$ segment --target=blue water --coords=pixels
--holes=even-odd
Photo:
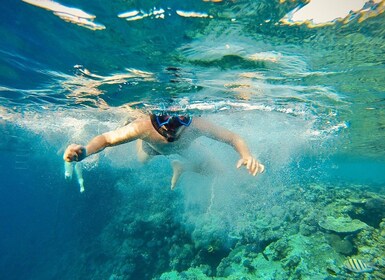
[[[248,261],[263,262],[262,252],[271,244],[298,234],[300,221],[313,209],[316,217],[323,215],[314,208],[343,199],[376,199],[377,212],[368,204],[358,212],[340,212],[362,220],[373,227],[372,235],[381,230],[380,222],[385,212],[382,202],[385,183],[385,69],[384,65],[385,27],[384,12],[362,21],[357,17],[346,23],[340,21],[314,28],[303,25],[286,25],[279,21],[302,1],[206,1],[99,1],[85,2],[73,0],[59,3],[67,7],[74,7],[96,16],[93,22],[102,30],[93,30],[62,19],[49,10],[20,1],[3,1],[0,20],[0,125],[2,138],[0,142],[0,279],[158,279],[167,273],[180,273],[179,279],[190,279],[190,273],[207,277],[240,277],[236,252],[251,250]],[[160,156],[143,165],[136,160],[134,142],[108,150],[87,160],[83,167],[86,191],[81,194],[76,180],[65,181],[62,154],[67,145],[74,142],[84,144],[95,135],[120,127],[137,113],[171,109],[204,116],[241,135],[261,162],[266,165],[266,172],[256,178],[249,178],[244,170],[234,170],[238,157],[231,147],[203,138],[194,144],[191,152],[203,157],[212,152],[221,164],[219,174],[202,175],[189,172],[183,175],[174,193],[168,189],[171,176],[170,158]],[[360,251],[359,241],[351,241],[355,250],[339,255],[363,258],[382,266],[375,258],[384,258],[373,252],[366,255]],[[283,265],[288,259],[274,259],[274,263],[283,267],[283,272],[270,279],[295,279],[294,268]],[[323,279],[334,276],[322,269],[302,275],[303,279]],[[241,272],[256,280],[267,274],[261,267]],[[313,195],[318,190],[315,185],[335,191],[338,198]],[[129,21],[117,15],[135,10],[144,18]],[[299,218],[282,218],[278,206],[295,211]],[[286,223],[256,221],[272,213]],[[178,16],[179,11],[199,13],[197,17]],[[292,206],[293,200],[304,205],[302,211]],[[380,239],[373,247],[383,248],[384,242]],[[244,267],[249,267],[242,256]],[[339,272],[342,280],[347,275]]]

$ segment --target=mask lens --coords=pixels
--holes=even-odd
[[[191,118],[188,116],[173,116],[165,115],[161,115],[156,117],[157,121],[159,127],[169,124],[169,125],[173,124],[173,126],[177,123],[178,123],[187,127],[188,126],[189,126],[191,122]]]
[[[171,116],[165,115],[161,115],[163,116],[157,116],[157,120],[159,127],[163,126],[169,123],[171,120],[172,119]]]
[[[191,122],[191,118],[188,116],[179,116],[178,119],[180,123],[181,124],[185,126],[189,126]]]

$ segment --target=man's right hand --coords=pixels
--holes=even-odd
[[[86,148],[83,146],[76,144],[72,144],[68,146],[64,153],[63,158],[65,161],[69,162],[76,161],[80,161],[84,159],[87,155]]]

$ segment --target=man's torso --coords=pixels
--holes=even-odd
[[[176,154],[181,153],[185,150],[189,148],[190,144],[198,137],[200,136],[198,132],[194,127],[193,122],[190,127],[181,126],[178,131],[178,136],[176,140],[172,142],[167,141],[167,139],[158,132],[153,126],[150,119],[147,119],[143,125],[145,125],[147,133],[141,139],[146,142],[149,146],[157,152],[157,153],[166,155],[171,154]]]

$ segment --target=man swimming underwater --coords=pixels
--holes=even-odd
[[[99,152],[106,148],[130,142],[137,140],[137,153],[140,161],[144,162],[156,155],[182,154],[191,144],[197,138],[203,136],[231,145],[239,154],[241,158],[237,163],[237,169],[243,165],[247,168],[250,174],[254,176],[264,172],[265,167],[254,158],[244,140],[238,135],[224,128],[218,126],[201,117],[191,117],[186,115],[180,116],[165,114],[152,114],[149,116],[139,118],[121,128],[96,136],[85,146],[74,144],[69,145],[64,153],[63,158],[66,162],[80,161],[91,155]],[[176,160],[172,162],[173,172],[171,183],[171,189],[175,188],[177,182],[185,167],[180,161]]]

